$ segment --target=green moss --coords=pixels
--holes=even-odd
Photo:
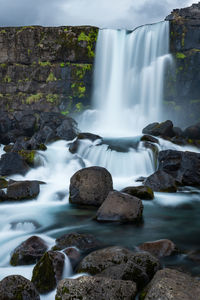
[[[32,52],[32,50],[30,49],[28,49],[28,56],[30,56]]]
[[[63,62],[64,63],[60,63],[60,67],[63,67],[61,68],[65,67],[65,63]]]
[[[54,103],[58,101],[59,97],[59,95],[57,94],[48,94],[46,97],[47,102]]]
[[[43,62],[39,60],[38,64],[43,67],[50,66],[51,66],[51,63],[49,61],[45,61]]]
[[[95,55],[93,50],[94,48],[94,43],[96,42],[97,38],[97,31],[92,29],[91,29],[88,35],[87,35],[83,32],[80,33],[78,37],[78,41],[80,42],[82,41],[86,41],[88,45],[87,46],[88,52],[88,56],[89,58],[93,58]]]
[[[43,98],[43,94],[41,93],[37,93],[39,94],[34,94],[30,95],[27,99],[26,97],[26,104],[31,104],[39,101],[39,100]]]
[[[8,83],[12,82],[11,81],[11,77],[8,75],[6,75],[3,80],[3,82]]]
[[[6,30],[4,29],[0,31],[0,34],[5,34],[6,32]]]
[[[139,296],[139,300],[144,300],[147,294],[147,291],[142,291]]]
[[[34,160],[36,152],[33,150],[22,150],[18,151],[18,153],[28,164],[32,166],[33,164],[34,166]]]
[[[48,82],[52,82],[57,80],[56,76],[55,78],[53,71],[52,73],[51,71],[46,81],[48,84]]]
[[[185,44],[185,32],[182,33],[182,37],[181,44],[183,48]]]
[[[80,102],[75,105],[76,107],[76,112],[81,112],[82,111],[84,107],[82,103]]]
[[[1,64],[0,65],[1,68],[6,68],[7,64],[6,66],[6,63],[3,63]]]
[[[27,29],[34,29],[34,27],[32,26],[23,26],[25,27],[21,27],[17,32],[17,33],[21,33],[23,31]]]
[[[10,262],[11,265],[13,266],[17,266],[18,264],[19,258],[19,254],[16,252],[14,252],[11,257]]]
[[[179,59],[185,59],[186,57],[186,55],[180,52],[176,53],[176,58]]]
[[[3,94],[0,94],[0,98],[3,98]]]
[[[190,104],[200,104],[200,99],[195,99],[197,100],[192,100],[191,99]]]

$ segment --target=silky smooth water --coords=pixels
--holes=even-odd
[[[124,30],[114,30],[108,29],[100,30],[97,45],[95,64],[94,83],[93,106],[94,111],[86,111],[82,118],[80,125],[83,130],[89,130],[104,136],[132,136],[141,133],[142,128],[149,123],[162,120],[162,112],[163,90],[164,78],[166,67],[172,63],[172,58],[169,52],[169,22],[162,22],[157,24],[142,26],[131,32]]]
[[[39,180],[45,182],[37,198],[31,201],[0,204],[0,279],[12,274],[20,274],[31,280],[33,266],[12,267],[9,262],[12,251],[23,241],[33,235],[37,235],[44,239],[50,249],[55,242],[55,238],[70,232],[91,233],[108,245],[120,245],[133,249],[140,243],[152,240],[167,238],[173,240],[180,248],[188,250],[200,248],[199,234],[200,222],[199,216],[200,210],[200,190],[186,187],[174,194],[155,193],[155,199],[151,201],[143,201],[144,207],[144,221],[140,225],[100,224],[94,221],[95,210],[74,207],[68,203],[70,178],[74,173],[82,168],[96,165],[105,167],[111,172],[115,189],[119,190],[127,186],[140,184],[135,181],[139,176],[148,176],[156,170],[155,158],[151,150],[146,148],[140,140],[141,136],[141,130],[148,122],[162,120],[162,95],[165,66],[172,61],[168,52],[169,40],[169,26],[167,22],[144,26],[132,32],[121,30],[100,30],[97,46],[94,92],[93,98],[94,102],[93,110],[85,112],[80,120],[80,129],[102,135],[104,139],[93,142],[86,140],[81,141],[77,153],[72,155],[69,151],[70,142],[58,141],[48,146],[47,152],[38,152],[37,161],[40,161],[40,165],[23,176],[15,175],[10,178],[17,180]],[[162,262],[166,265],[179,265],[183,266],[198,276],[200,272],[199,266],[187,261],[183,256],[178,256]],[[173,149],[194,151],[198,152],[198,149],[191,147],[180,147],[159,138],[159,144],[154,145],[158,150]],[[71,266],[66,256],[63,277],[73,277]],[[41,296],[41,300],[52,300],[55,296],[55,291],[49,294]],[[4,148],[0,147],[0,155]]]

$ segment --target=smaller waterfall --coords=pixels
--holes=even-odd
[[[163,85],[166,64],[172,60],[169,54],[169,22],[162,22],[156,24],[143,26],[137,29],[132,32],[124,30],[112,30],[110,29],[100,30],[98,38],[96,53],[93,106],[97,113],[95,118],[91,112],[86,112],[83,131],[87,125],[89,123],[91,132],[91,123],[93,132],[98,133],[104,136],[131,136],[139,134],[144,126],[151,122],[160,121],[162,117]],[[94,120],[90,119],[90,117],[94,117]],[[91,122],[87,122],[89,118]]]

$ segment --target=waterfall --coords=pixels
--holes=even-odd
[[[171,62],[171,56],[169,53],[169,22],[161,22],[156,24],[142,26],[131,32],[126,30],[118,30],[106,29],[100,30],[97,43],[94,80],[93,106],[94,112],[88,111],[83,118],[82,129],[88,129],[88,122],[90,125],[90,131],[106,136],[132,136],[141,133],[141,129],[150,122],[160,121],[162,117],[163,85],[165,70],[166,65]]]

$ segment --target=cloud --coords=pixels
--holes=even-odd
[[[183,0],[164,0],[160,1],[154,0],[0,0],[0,26],[13,26],[36,25],[50,26],[73,25],[94,25],[100,27],[134,28],[140,25],[159,21],[163,20],[171,11],[173,9],[188,6],[197,1]]]

